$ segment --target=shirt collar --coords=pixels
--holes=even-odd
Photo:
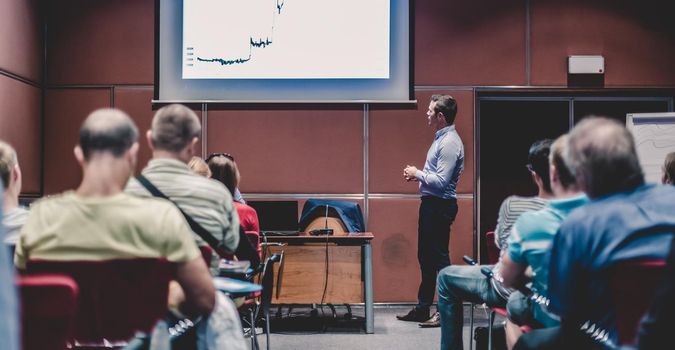
[[[555,199],[550,201],[550,206],[556,209],[563,211],[568,211],[588,202],[589,198],[584,194],[568,198],[560,199]]]
[[[455,126],[454,124],[445,127],[437,131],[435,135],[435,139],[437,139],[451,131],[455,131]]]

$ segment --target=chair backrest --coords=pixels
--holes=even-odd
[[[495,242],[495,231],[486,232],[485,236],[487,252],[488,264],[494,264],[498,263],[500,251]]]
[[[77,306],[77,299],[79,291],[77,284],[73,279],[64,275],[47,274],[31,276],[17,276],[17,285],[21,299],[21,322],[23,350],[64,350],[72,343],[75,332],[75,321]]]
[[[199,249],[207,267],[211,265],[211,261],[213,257],[214,252],[213,250],[210,246],[204,245],[199,245]]]
[[[259,258],[262,259],[262,250],[260,240],[260,236],[259,232],[253,231],[245,231],[246,236],[251,244],[255,249],[258,254]]]
[[[271,304],[273,294],[274,284],[274,264],[280,261],[282,255],[274,254],[265,261],[262,273],[262,278],[261,283],[262,287],[261,302],[261,308],[266,314]]]
[[[27,273],[58,273],[68,275],[76,281],[80,291],[77,304],[76,329],[75,340],[82,344],[98,344],[106,340],[110,342],[126,341],[138,331],[150,333],[156,321],[166,316],[169,281],[175,277],[175,265],[163,259],[144,258],[98,261],[42,261],[34,260],[27,263]]]
[[[627,261],[613,265],[611,269],[611,277],[612,295],[615,308],[619,345],[633,344],[637,336],[639,323],[654,299],[656,290],[663,278],[667,262],[660,260],[655,261]]]

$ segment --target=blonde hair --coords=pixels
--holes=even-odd
[[[206,163],[202,158],[195,156],[193,157],[192,157],[188,164],[188,167],[195,173],[205,177],[210,178],[211,176],[211,171]]]
[[[0,184],[1,182],[6,189],[8,185],[9,187],[10,174],[12,170],[17,164],[17,157],[16,152],[12,146],[5,142],[0,141]]]

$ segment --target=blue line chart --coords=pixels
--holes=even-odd
[[[247,63],[251,60],[253,56],[252,52],[253,48],[264,49],[271,45],[273,41],[270,37],[254,39],[253,37],[249,37],[249,53],[248,57],[241,57],[232,59],[218,58],[209,58],[197,57],[197,61],[211,63],[220,63],[221,66],[225,66],[241,64]],[[277,14],[281,14],[283,6],[285,5],[285,1],[276,0],[276,10],[275,17]],[[274,23],[271,27],[272,39],[274,36]]]

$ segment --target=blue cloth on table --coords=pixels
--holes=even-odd
[[[302,232],[309,225],[314,218],[324,216],[326,206],[336,211],[344,224],[348,232],[364,232],[365,228],[362,212],[359,204],[350,201],[340,200],[309,199],[304,204],[300,221],[299,226]]]

